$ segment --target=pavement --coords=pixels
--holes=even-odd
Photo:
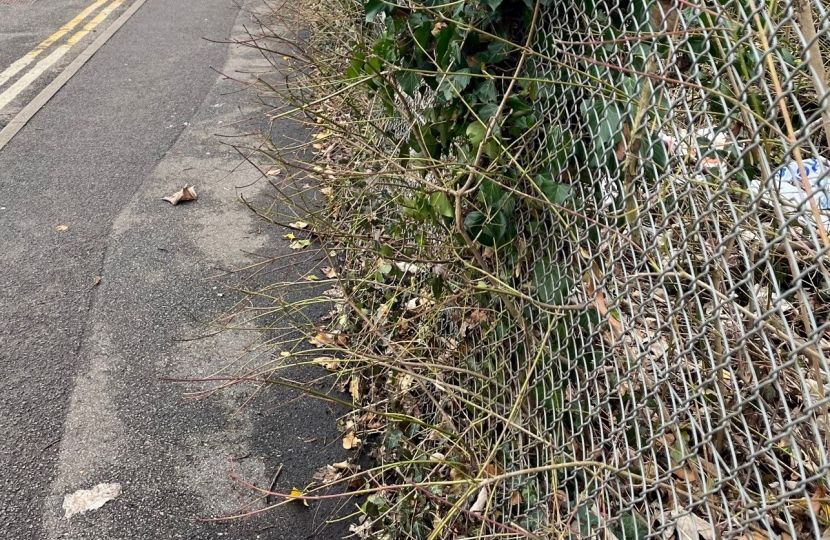
[[[0,152],[0,535],[10,539],[339,538],[345,535],[345,521],[326,526],[326,519],[345,510],[338,502],[292,502],[247,519],[215,522],[204,519],[235,514],[256,496],[231,474],[266,488],[280,469],[276,491],[306,486],[317,467],[347,458],[334,426],[338,412],[325,402],[303,398],[284,388],[265,392],[248,402],[252,389],[240,387],[198,401],[188,398],[189,387],[170,383],[165,378],[199,378],[218,372],[252,344],[251,332],[224,332],[205,339],[189,339],[206,333],[203,321],[213,321],[243,298],[214,279],[223,269],[238,268],[289,252],[279,230],[262,222],[238,200],[263,197],[264,185],[228,143],[265,128],[256,96],[222,74],[244,79],[271,68],[254,50],[225,43],[253,26],[246,9],[259,6],[254,1],[241,8],[231,0],[148,0]],[[0,71],[30,50],[92,1],[38,0],[30,5],[0,6]],[[102,483],[120,483],[122,493],[99,509],[64,518],[64,496]],[[308,270],[311,260],[281,266],[259,280],[292,280]],[[196,185],[199,200],[174,207],[160,199],[187,184]],[[289,120],[273,129],[285,146],[309,136]],[[35,87],[9,105],[18,110],[64,66],[63,58]],[[100,27],[118,17],[114,11]]]

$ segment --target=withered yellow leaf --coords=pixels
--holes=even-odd
[[[352,376],[350,383],[350,393],[352,397],[355,402],[359,402],[360,398],[360,379],[356,376]]]
[[[357,437],[353,431],[349,431],[344,437],[342,443],[343,449],[349,450],[355,448],[360,444],[361,440]]]
[[[293,487],[289,498],[288,496],[286,500],[293,501],[297,501],[301,502],[304,506],[308,507],[310,505],[306,499],[298,499],[295,497],[303,497],[304,494],[297,488]]]
[[[310,245],[310,240],[306,239],[304,240],[295,240],[288,246],[292,249],[297,250],[303,249],[308,246]]]
[[[309,340],[309,343],[318,347],[324,347],[329,346],[334,344],[334,340],[332,334],[318,333],[317,335]]]
[[[322,356],[314,359],[312,362],[325,368],[331,370],[336,370],[339,368],[340,364],[339,360],[336,358],[328,356]]]

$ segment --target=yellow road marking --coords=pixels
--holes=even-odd
[[[90,21],[79,31],[74,34],[63,44],[45,58],[41,60],[29,71],[21,77],[10,87],[0,95],[0,110],[2,109],[35,80],[68,52],[70,48],[88,34],[113,11],[122,4],[125,0],[115,0],[105,8],[94,18]]]
[[[86,8],[75,17],[37,46],[0,73],[0,86],[4,85],[3,84],[29,64],[46,49],[56,42],[73,29],[91,13],[108,1],[106,0],[97,0]]]

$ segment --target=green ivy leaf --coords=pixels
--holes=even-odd
[[[470,73],[470,68],[462,68],[464,69],[459,69],[452,75],[450,75],[450,79],[457,92],[461,92],[469,85],[471,78],[468,74]]]
[[[431,37],[431,33],[433,26],[431,21],[422,13],[416,12],[410,16],[410,24],[413,29],[414,48],[416,59],[422,61],[426,56],[426,52],[428,49]]]
[[[646,132],[643,136],[643,140],[640,149],[640,157],[646,162],[653,162],[653,165],[657,167],[658,173],[663,171],[667,167],[669,159],[665,143],[661,139],[651,132]]]
[[[504,212],[498,212],[488,219],[486,215],[478,211],[472,211],[465,219],[465,227],[471,238],[483,245],[493,247],[497,245],[505,236],[508,229],[508,224],[507,217]]]
[[[564,204],[571,196],[572,192],[572,187],[567,184],[559,183],[554,181],[550,172],[538,174],[534,179],[534,183],[538,186],[547,200],[553,204],[560,205]]]
[[[622,138],[622,123],[624,115],[619,103],[611,101],[603,101],[597,100],[593,103],[589,102],[583,103],[583,114],[587,129],[588,136],[590,140],[588,144],[591,151],[589,158],[589,166],[595,168],[606,163],[608,156],[613,152],[613,146]]]
[[[396,74],[396,79],[401,88],[407,95],[412,96],[420,85],[421,80],[419,74],[413,71],[398,71]]]
[[[430,195],[430,202],[435,211],[441,215],[450,218],[454,217],[455,213],[453,208],[446,194],[442,192],[435,192]]]
[[[497,98],[496,88],[493,80],[485,80],[476,86],[474,93],[479,99],[481,101],[485,103],[495,102]]]
[[[367,0],[364,5],[366,16],[366,22],[373,22],[375,18],[380,12],[384,10],[385,5],[382,0]]]
[[[388,452],[390,452],[399,447],[401,439],[403,438],[403,433],[399,428],[394,428],[387,431],[384,440],[384,446]]]
[[[346,74],[349,79],[355,79],[359,77],[364,70],[365,54],[359,51],[354,53],[349,66],[347,69]]]
[[[620,540],[645,540],[651,532],[648,524],[644,518],[634,510],[619,515],[618,521],[610,527],[615,536]]]
[[[492,118],[497,112],[499,107],[497,103],[488,103],[479,108],[478,112],[478,116],[485,122],[489,122]]]
[[[447,64],[446,60],[450,47],[450,43],[455,35],[455,30],[453,26],[449,25],[440,30],[436,39],[435,54],[435,58],[439,66],[446,66]]]
[[[508,57],[509,49],[509,45],[501,41],[491,41],[488,45],[486,51],[482,51],[477,54],[479,61],[486,63],[498,63],[504,60]]]
[[[474,146],[478,146],[483,140],[486,133],[486,126],[480,122],[476,121],[468,125],[466,129],[466,134],[470,141]]]
[[[528,114],[533,111],[533,107],[518,97],[512,96],[507,99],[507,106],[512,110],[511,117],[517,118]]]
[[[548,260],[543,260],[536,263],[532,277],[532,284],[535,290],[534,295],[539,301],[550,304],[559,305],[563,304],[573,288],[574,282],[573,278],[569,275],[565,267],[562,267]]]
[[[504,196],[504,190],[497,184],[489,180],[484,180],[479,190],[479,199],[489,208],[494,208],[499,204]]]

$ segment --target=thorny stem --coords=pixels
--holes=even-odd
[[[515,70],[514,75],[506,90],[497,110],[489,121],[484,135],[480,143],[468,177],[464,185],[454,193],[455,197],[455,216],[456,228],[466,244],[473,254],[479,266],[483,270],[488,267],[482,255],[467,232],[464,223],[462,208],[463,198],[475,183],[477,176],[476,172],[483,156],[485,147],[506,106],[516,84],[516,78],[520,75],[525,63],[531,46],[540,12],[541,0],[536,0],[534,10],[525,45]],[[520,311],[510,299],[500,294],[500,297],[513,317],[520,322],[525,331],[526,340],[530,341],[532,333],[528,331],[526,322]],[[493,284],[498,288],[498,283]]]
[[[634,243],[642,245],[642,230],[637,225],[639,218],[639,210],[634,187],[634,180],[636,176],[639,150],[642,142],[642,131],[640,127],[644,124],[643,119],[645,118],[652,92],[651,84],[649,78],[644,78],[637,109],[631,128],[631,135],[625,167],[625,180],[624,189],[626,221]],[[651,74],[655,67],[655,60],[650,58],[645,69],[646,74]]]
[[[554,326],[550,325],[544,337],[541,341],[532,365],[528,369],[527,374],[521,388],[508,417],[509,422],[512,424],[520,407],[523,402],[530,382],[542,357]],[[508,431],[506,425],[492,446],[492,449],[487,457],[479,466],[478,479],[482,474],[486,474],[488,464],[494,459],[497,452]],[[446,525],[451,520],[455,513],[455,508],[453,508],[435,529],[428,540],[434,540],[440,533]],[[465,501],[477,491],[477,487],[473,485],[458,500]]]

